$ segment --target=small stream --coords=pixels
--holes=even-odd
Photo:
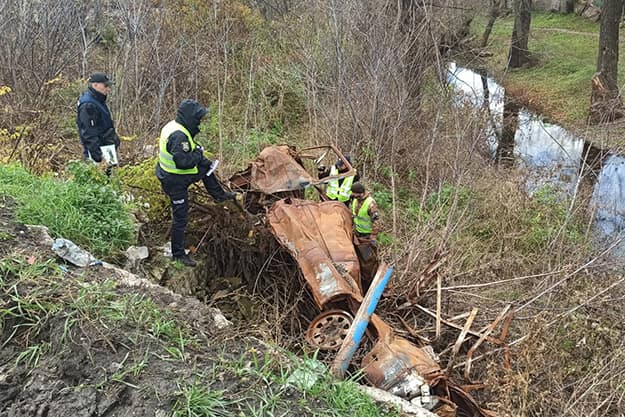
[[[452,63],[448,69],[448,82],[464,94],[458,95],[458,104],[468,103],[476,108],[487,110],[491,115],[487,133],[488,148],[492,158],[502,164],[522,166],[527,174],[525,185],[529,195],[548,185],[563,199],[575,198],[582,181],[592,181],[593,192],[590,205],[594,210],[594,230],[601,241],[618,239],[625,236],[625,157],[598,149],[594,145],[576,137],[561,126],[547,122],[544,118],[506,99],[505,89],[485,74],[480,74]],[[620,255],[625,255],[625,241],[616,251]]]

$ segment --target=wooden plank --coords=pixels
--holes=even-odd
[[[450,357],[448,362],[447,369],[450,369],[451,366],[455,357],[458,353],[462,344],[463,343],[478,312],[478,308],[473,308],[458,337],[454,346]]]
[[[418,304],[410,304],[406,303],[397,308],[398,310],[402,310],[408,307],[415,307],[434,318],[436,318],[436,314],[430,310]],[[464,328],[457,324],[447,320],[441,318],[441,323],[442,323],[448,326],[460,330]],[[486,340],[497,345],[501,345],[503,343],[499,340],[491,336],[487,336]],[[482,334],[475,331],[469,330],[467,333],[479,338]]]
[[[470,380],[469,376],[471,371],[472,357],[475,351],[486,339],[494,330],[500,322],[506,315],[510,309],[512,305],[507,305],[499,314],[492,323],[489,324],[486,329],[474,344],[469,350],[467,354],[467,359],[465,368],[464,375],[467,380]]]

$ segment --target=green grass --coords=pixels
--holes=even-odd
[[[334,379],[323,364],[314,357],[301,359],[290,353],[271,351],[261,352],[254,348],[250,348],[237,359],[227,358],[221,365],[238,378],[264,387],[262,394],[258,394],[253,401],[246,400],[247,408],[245,415],[258,416],[281,415],[296,415],[294,414],[280,414],[281,410],[288,409],[294,389],[301,397],[301,415],[325,417],[394,417],[400,415],[394,410],[381,410],[371,398],[358,389],[356,379],[341,381]]]
[[[599,24],[578,16],[535,12],[532,17],[529,46],[535,65],[531,67],[506,71],[513,20],[510,16],[497,20],[489,41],[488,50],[494,54],[492,58],[488,58],[486,65],[494,69],[496,78],[515,94],[525,96],[526,102],[540,112],[557,120],[562,123],[572,125],[581,125],[585,123],[590,102],[591,78],[596,71]],[[481,37],[486,21],[485,19],[477,19],[472,26],[473,33]],[[619,80],[625,80],[625,63],[621,58],[619,66]],[[582,32],[573,33],[564,31]]]
[[[213,391],[205,387],[199,381],[194,381],[193,384],[184,385],[179,384],[178,398],[174,406],[172,417],[224,417],[232,415],[226,409],[229,403],[223,397],[223,391]]]
[[[197,348],[199,344],[189,328],[175,320],[172,313],[159,307],[149,298],[143,295],[128,293],[120,293],[114,281],[86,282],[75,276],[67,276],[53,260],[31,262],[16,256],[0,258],[0,330],[0,349],[10,343],[15,343],[21,347],[14,360],[15,366],[22,364],[30,368],[37,367],[41,358],[47,354],[54,354],[53,349],[60,349],[59,345],[52,346],[52,341],[38,341],[40,332],[55,322],[63,323],[63,330],[59,340],[67,344],[78,329],[97,324],[104,334],[129,333],[128,343],[138,346],[152,346],[156,350],[160,345],[163,356],[138,347],[136,355],[129,355],[121,362],[118,370],[94,386],[99,389],[111,382],[124,382],[127,377],[136,377],[147,368],[149,356],[154,355],[168,361],[184,361],[187,347]]]
[[[102,173],[97,172],[95,168],[82,163],[70,164],[74,179],[59,179],[52,177],[38,177],[30,173],[19,165],[0,165],[0,194],[9,195],[15,199],[18,207],[16,212],[18,220],[27,224],[38,224],[47,226],[54,237],[63,237],[92,252],[97,256],[107,256],[126,248],[134,240],[134,225],[113,186],[108,184]]]

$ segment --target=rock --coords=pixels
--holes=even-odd
[[[404,399],[377,388],[361,385],[357,385],[358,389],[372,398],[376,402],[387,404],[393,408],[398,407],[400,410],[402,416],[417,417],[438,417],[438,415],[416,404],[410,402]]]
[[[50,247],[54,244],[54,240],[50,237],[48,227],[39,225],[26,225],[26,226],[36,242],[35,243],[43,246]]]
[[[127,258],[130,263],[134,265],[139,261],[148,258],[149,254],[148,248],[145,246],[129,246],[125,252]]]
[[[168,305],[173,310],[183,311],[190,320],[200,327],[204,322],[219,329],[231,326],[233,324],[226,319],[218,308],[210,307],[194,298],[188,298],[174,292],[168,288],[161,286],[114,265],[104,262],[103,267],[108,270],[115,273],[117,282],[121,285],[130,288],[142,288],[148,291],[153,297],[157,297],[163,300],[169,300]]]

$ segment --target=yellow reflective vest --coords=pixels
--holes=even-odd
[[[166,172],[174,174],[196,174],[199,172],[197,166],[189,169],[181,169],[177,168],[172,154],[167,151],[167,145],[169,136],[176,131],[181,131],[187,136],[190,146],[191,153],[196,147],[196,145],[189,131],[181,124],[175,121],[170,121],[162,128],[159,143],[159,165]]]
[[[373,199],[370,195],[364,201],[360,208],[357,211],[358,199],[354,198],[352,201],[351,211],[352,211],[353,222],[357,232],[363,234],[371,234],[373,231],[373,223],[371,217],[368,212]]]
[[[326,190],[326,196],[333,200],[337,200],[341,202],[346,202],[350,200],[351,194],[351,190],[354,179],[354,175],[343,179],[343,181],[339,187],[339,181],[340,180],[336,179],[329,181]],[[335,176],[339,174],[338,168],[334,165],[333,165],[330,172],[330,176]]]

